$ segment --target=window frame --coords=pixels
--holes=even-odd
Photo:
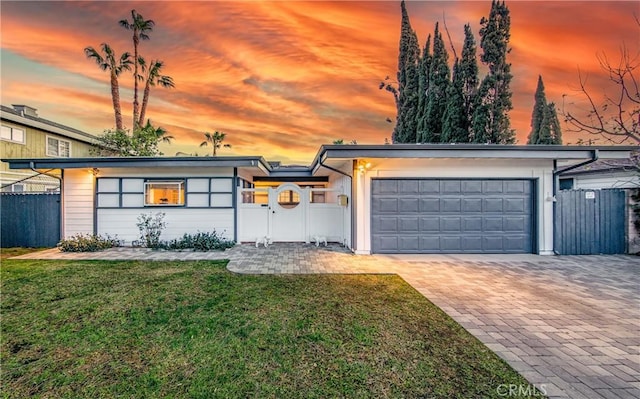
[[[0,140],[18,144],[26,145],[26,129],[22,128],[13,127],[11,126],[2,124],[0,128],[4,128],[9,129],[10,133],[9,132],[10,138],[4,138],[0,133]],[[22,133],[22,141],[14,139],[14,131],[21,131]]]
[[[54,136],[48,135],[46,137],[45,147],[45,151],[46,155],[50,157],[63,158],[71,158],[72,156],[72,145],[71,141],[59,138]],[[49,150],[49,142],[50,138],[52,140],[56,140],[57,142],[57,154],[51,154]],[[64,142],[68,144],[68,156],[64,156],[60,155],[60,145],[63,141]]]
[[[186,179],[174,179],[170,180],[145,180],[143,188],[143,207],[186,207]],[[179,203],[174,204],[172,203],[167,203],[155,204],[147,202],[147,188],[154,184],[174,184],[178,185],[178,197]]]

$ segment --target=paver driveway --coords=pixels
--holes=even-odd
[[[512,255],[354,256],[336,245],[325,248],[298,244],[276,244],[265,249],[243,244],[223,253],[182,253],[120,248],[97,253],[75,254],[61,254],[56,249],[25,255],[21,258],[112,259],[230,259],[229,270],[241,273],[397,273],[503,358],[531,382],[542,388],[553,398],[640,398],[640,258],[626,256],[575,256],[547,257],[531,255]]]

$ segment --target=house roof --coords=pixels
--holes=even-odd
[[[640,164],[640,153],[634,152],[629,158],[623,159],[614,159],[600,160],[574,169],[560,174],[562,176],[600,173],[624,171],[632,171],[637,172]]]
[[[14,123],[42,130],[79,141],[92,144],[97,140],[95,136],[77,129],[64,125],[36,116],[31,115],[3,105],[0,105],[0,119],[10,121]]]
[[[11,169],[53,169],[127,167],[257,167],[270,176],[277,177],[311,176],[322,166],[327,166],[322,162],[334,160],[342,162],[352,159],[381,158],[467,158],[538,159],[563,160],[588,160],[598,157],[604,159],[627,159],[633,149],[638,151],[639,147],[608,146],[514,146],[508,145],[448,144],[396,144],[392,145],[322,145],[310,166],[286,166],[269,163],[261,156],[176,157],[119,157],[73,158],[9,159],[1,159],[9,164]]]

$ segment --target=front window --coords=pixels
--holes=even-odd
[[[2,125],[0,132],[0,138],[3,140],[10,141],[23,144],[25,143],[25,132],[23,129],[13,128],[8,126]]]
[[[63,157],[67,158],[70,157],[70,153],[71,143],[68,141],[52,137],[47,137],[47,155],[55,157]]]
[[[184,192],[184,181],[154,181],[152,182],[145,182],[145,199],[144,206],[183,206],[185,197]]]

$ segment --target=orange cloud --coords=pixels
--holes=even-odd
[[[118,26],[117,20],[130,17],[132,7],[157,23],[150,40],[142,42],[140,52],[147,58],[165,60],[165,73],[175,79],[176,89],[153,88],[148,117],[168,129],[177,140],[163,151],[172,156],[176,151],[205,153],[206,149],[198,149],[204,131],[223,130],[234,147],[228,153],[262,155],[268,158],[308,162],[321,144],[340,138],[366,143],[382,143],[394,127],[384,119],[396,116],[392,95],[378,89],[378,82],[387,75],[395,76],[400,25],[400,3],[390,2],[208,2],[95,2],[4,2],[1,17],[1,49],[16,54],[8,66],[3,56],[2,102],[36,103],[42,116],[96,133],[113,126],[108,76],[83,56],[82,48],[108,41],[119,52],[131,49],[130,34]],[[549,100],[560,104],[565,93],[572,102],[580,102],[572,90],[578,84],[577,67],[587,74],[595,90],[605,90],[608,81],[600,73],[595,53],[603,50],[614,57],[621,42],[638,47],[638,29],[630,15],[638,9],[634,2],[510,2],[513,87],[512,125],[521,144],[527,139],[537,75],[543,75]],[[489,12],[489,2],[407,2],[407,6],[422,47],[435,22],[446,20],[454,47],[461,52],[464,23],[470,22],[479,44],[479,19]],[[131,119],[132,77],[127,72],[120,77],[122,104],[126,122]],[[56,74],[52,82],[42,78],[39,66]],[[22,60],[33,60],[36,67]]]

